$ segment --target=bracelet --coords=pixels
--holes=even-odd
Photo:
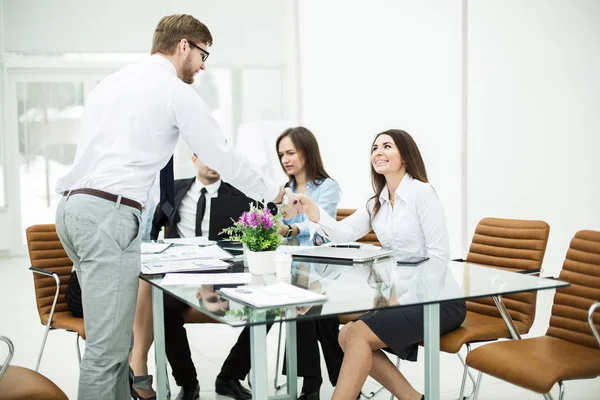
[[[288,227],[288,231],[285,236],[287,238],[289,238],[293,236],[293,229],[291,225],[287,224],[285,225]]]

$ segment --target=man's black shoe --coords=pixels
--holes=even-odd
[[[318,391],[316,392],[306,393],[302,393],[298,399],[299,400],[320,400],[320,392]]]
[[[197,400],[201,397],[199,395],[200,391],[200,387],[198,383],[193,387],[182,387],[181,391],[180,392],[176,398],[176,400]]]
[[[218,375],[215,382],[215,391],[217,394],[230,397],[236,400],[248,400],[252,399],[252,395],[250,391],[241,385],[240,381],[234,378],[227,377],[220,375]]]

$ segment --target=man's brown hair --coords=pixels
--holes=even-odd
[[[154,32],[151,54],[160,53],[167,55],[173,55],[177,45],[182,39],[186,39],[197,45],[202,42],[208,46],[213,44],[213,39],[208,27],[191,15],[183,14],[175,14],[161,18]]]

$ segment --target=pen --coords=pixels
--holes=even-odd
[[[349,248],[360,249],[360,245],[332,245],[329,247],[344,248]]]

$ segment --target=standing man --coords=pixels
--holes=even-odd
[[[141,258],[140,222],[142,208],[157,174],[161,168],[161,192],[162,208],[169,217],[173,218],[174,198],[172,155],[180,135],[202,161],[218,170],[222,177],[253,198],[282,202],[284,190],[269,180],[262,178],[246,158],[228,145],[217,122],[212,118],[206,105],[189,84],[193,83],[195,74],[204,68],[213,39],[209,30],[205,25],[190,15],[170,15],[162,18],[155,29],[150,59],[142,63],[125,67],[105,79],[92,91],[86,104],[81,129],[81,139],[72,169],[58,181],[57,191],[64,195],[57,208],[56,219],[57,233],[78,275],[82,290],[82,299],[85,316],[86,348],[80,368],[78,399],[97,399],[124,400],[130,397],[128,377],[128,356],[131,344]]]

